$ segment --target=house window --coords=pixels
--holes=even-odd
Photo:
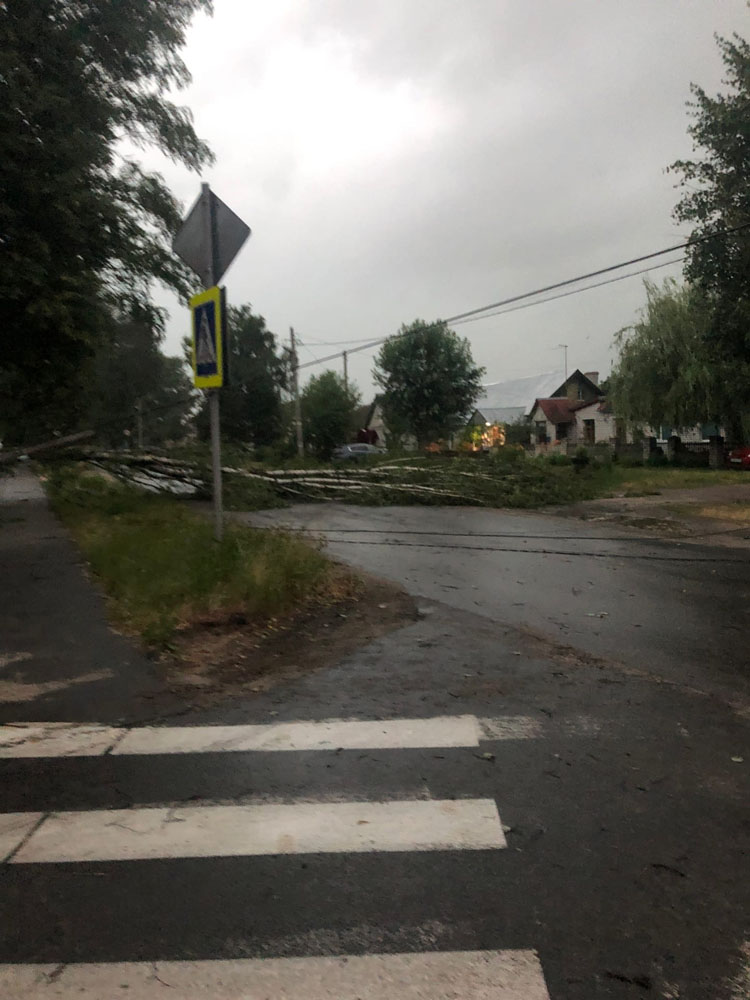
[[[535,424],[535,431],[538,443],[542,444],[547,442],[547,426],[546,421],[537,421]]]
[[[578,385],[577,390],[577,398],[580,402],[584,399],[584,395],[582,386]]]
[[[585,444],[595,444],[595,419],[586,419],[583,421],[584,433],[584,440]]]
[[[563,440],[567,438],[568,434],[568,423],[561,423],[556,425],[556,436],[557,440]]]

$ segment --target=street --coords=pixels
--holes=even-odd
[[[332,664],[249,699],[198,713],[167,699],[154,708],[156,674],[116,635],[80,671],[106,667],[107,676],[77,684],[70,668],[60,687],[2,706],[0,848],[3,854],[0,995],[12,997],[90,997],[423,998],[570,1000],[647,997],[735,1000],[748,996],[747,868],[748,666],[745,650],[750,572],[744,552],[640,541],[545,515],[432,508],[375,509],[310,506],[247,516],[257,523],[299,526],[330,538],[330,553],[402,584],[418,599],[419,618]],[[3,547],[4,567],[15,567],[14,606],[23,606],[24,591],[62,603],[87,590],[68,542],[46,522],[42,500],[8,506],[54,540],[56,556],[31,561],[25,585],[12,544]],[[13,617],[4,594],[4,663],[19,679],[35,662],[9,659],[35,642],[32,624]],[[91,604],[92,627],[99,629],[103,613]]]

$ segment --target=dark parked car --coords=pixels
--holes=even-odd
[[[353,461],[360,461],[375,457],[386,455],[386,450],[381,447],[364,443],[354,443],[340,446],[335,449],[332,454],[332,458],[334,462]]]
[[[750,469],[750,446],[741,446],[730,451],[728,458],[730,466],[739,469]]]

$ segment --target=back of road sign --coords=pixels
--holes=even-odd
[[[176,254],[201,276],[204,283],[218,283],[251,233],[250,228],[222,201],[213,192],[209,192],[210,225],[206,224],[204,213],[206,208],[201,194],[173,240],[173,248]]]
[[[224,321],[221,290],[217,287],[212,287],[190,299],[190,304],[192,323],[192,364],[194,376],[194,385],[198,388],[220,388],[224,381],[223,356],[223,325]]]

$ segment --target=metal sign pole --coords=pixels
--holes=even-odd
[[[195,387],[208,390],[212,453],[213,495],[215,522],[214,538],[219,541],[223,534],[223,516],[220,435],[219,389],[224,383],[227,359],[221,339],[225,320],[225,296],[216,286],[251,233],[250,227],[213,193],[207,183],[202,183],[200,195],[173,238],[172,249],[178,257],[200,276],[206,290],[190,298],[193,332],[193,380]]]
[[[219,389],[208,389],[212,462],[214,521],[214,538],[219,542],[223,536],[223,511],[221,457]],[[206,288],[212,288],[215,282],[216,232],[213,216],[210,187],[207,183],[202,183],[202,193],[206,248],[206,259],[205,282]],[[218,328],[216,332],[217,339],[221,334]]]

